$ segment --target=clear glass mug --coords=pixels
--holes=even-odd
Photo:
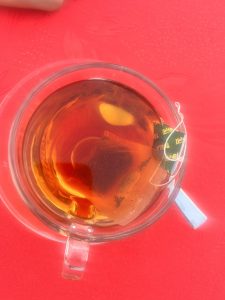
[[[2,124],[0,131],[1,140],[0,165],[0,188],[1,198],[13,215],[28,228],[42,236],[56,241],[66,243],[63,272],[64,278],[78,279],[82,276],[88,257],[89,246],[93,243],[100,243],[123,238],[131,235],[154,223],[166,212],[178,193],[184,172],[186,147],[182,147],[182,160],[177,161],[175,170],[161,190],[154,204],[143,211],[136,219],[125,225],[115,225],[103,227],[88,224],[77,218],[65,221],[60,218],[55,218],[40,206],[35,200],[24,182],[24,175],[21,166],[21,146],[26,127],[34,111],[46,97],[58,89],[66,85],[77,81],[96,78],[110,80],[129,87],[148,99],[166,124],[173,128],[185,133],[185,127],[180,114],[176,107],[169,99],[152,81],[135,71],[122,66],[100,62],[90,62],[80,63],[62,62],[41,69],[23,79],[6,97],[1,104],[0,111],[0,116]]]

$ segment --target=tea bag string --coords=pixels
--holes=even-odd
[[[178,124],[176,126],[170,133],[166,139],[163,150],[164,152],[164,157],[169,161],[176,162],[181,161],[179,162],[183,162],[186,151],[187,139],[187,135],[186,128],[184,122],[184,117],[180,110],[180,104],[179,102],[175,102],[175,106],[177,107],[177,112],[180,118],[180,120]],[[179,153],[178,158],[174,159],[168,156],[166,152],[167,146],[169,141],[171,137],[182,124],[183,124],[184,130],[184,139],[182,144],[181,149]],[[182,152],[184,153],[182,157]]]
[[[165,158],[169,161],[178,162],[179,164],[178,168],[175,171],[169,178],[168,181],[161,184],[158,184],[150,181],[154,178],[154,177],[158,170],[160,166],[160,163],[158,166],[149,181],[153,185],[158,187],[162,187],[167,185],[171,183],[175,177],[176,177],[180,170],[185,157],[186,150],[187,144],[187,133],[186,128],[184,122],[184,117],[180,110],[180,104],[179,102],[175,102],[175,106],[177,107],[177,112],[180,118],[180,120],[178,124],[176,126],[171,132],[168,136],[164,144],[164,146],[163,150]],[[167,154],[166,151],[169,140],[174,133],[181,125],[183,125],[184,131],[184,137],[183,141],[179,154],[179,156],[175,159],[170,158]]]

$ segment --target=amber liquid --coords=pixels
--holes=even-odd
[[[23,159],[26,164],[26,174],[29,184],[44,206],[48,209],[50,213],[68,218],[79,218],[88,223],[100,225],[109,224],[126,224],[132,221],[153,203],[158,195],[159,189],[153,182],[152,178],[159,183],[165,179],[168,173],[160,167],[161,160],[154,156],[152,147],[154,139],[154,124],[160,122],[160,117],[145,98],[126,86],[110,81],[94,79],[76,82],[59,89],[45,99],[32,116],[26,129],[23,146]]]

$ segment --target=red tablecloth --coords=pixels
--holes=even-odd
[[[225,158],[225,12],[223,0],[191,0],[187,1],[173,0],[168,1],[130,0],[117,1],[105,0],[70,0],[59,12],[51,14],[31,11],[0,9],[0,99],[21,79],[30,72],[48,63],[64,59],[79,58],[102,60],[126,65],[139,71],[153,79],[171,98],[180,101],[185,118],[189,137],[187,169],[183,187],[209,217],[208,222],[198,230],[193,230],[186,222],[174,205],[160,221],[136,236],[120,241],[93,247],[91,251],[86,274],[81,282],[64,281],[60,276],[63,251],[63,245],[43,239],[29,231],[16,221],[1,203],[0,209],[0,300],[39,299],[120,299],[163,300],[167,299],[180,300],[225,300]]]

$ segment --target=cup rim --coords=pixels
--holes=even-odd
[[[14,159],[15,153],[13,152],[15,149],[15,136],[17,132],[16,130],[25,109],[32,100],[34,95],[46,87],[49,83],[66,74],[86,69],[97,68],[102,68],[112,70],[121,71],[129,74],[144,82],[158,93],[165,101],[168,106],[171,110],[178,123],[179,121],[179,116],[171,101],[165,93],[151,80],[133,69],[116,64],[103,62],[86,62],[67,66],[54,73],[43,80],[32,89],[18,111],[10,132],[10,136],[8,145],[9,153],[8,152],[11,176],[14,176],[14,184],[19,185],[18,184],[15,174],[15,163]],[[92,235],[88,235],[81,230],[80,232],[73,233],[74,237],[80,240],[85,239],[91,242],[97,243],[112,240],[116,240],[131,235],[140,231],[152,224],[156,221],[168,210],[180,188],[180,185],[184,175],[185,165],[185,161],[184,159],[181,169],[179,173],[179,177],[176,183],[173,191],[170,195],[165,205],[154,215],[144,222],[135,227],[129,228],[121,232]],[[64,235],[69,234],[64,229],[50,221],[43,215],[41,210],[35,210],[28,198],[27,200],[25,195],[20,195],[35,215],[50,228],[58,232],[63,232]],[[17,187],[18,192],[18,185]]]

